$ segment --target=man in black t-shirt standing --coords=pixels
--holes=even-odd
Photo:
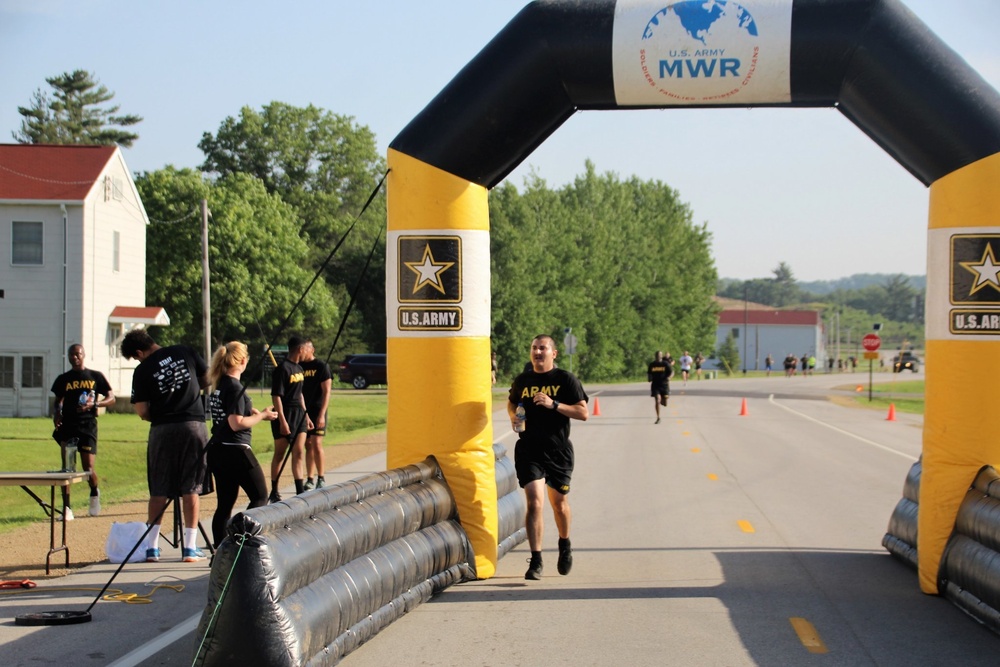
[[[126,334],[121,345],[122,357],[141,361],[134,371],[131,400],[139,417],[151,423],[147,451],[147,474],[150,494],[147,525],[157,524],[147,540],[146,562],[156,562],[160,559],[159,538],[159,525],[168,500],[181,496],[184,528],[183,533],[182,560],[189,563],[205,560],[206,556],[197,546],[200,497],[206,477],[206,453],[207,437],[205,409],[201,391],[208,386],[206,364],[193,348],[183,345],[160,347],[144,329],[134,329]]]
[[[305,491],[313,488],[313,478],[315,473],[315,488],[322,488],[325,484],[325,457],[323,447],[323,439],[326,433],[327,414],[332,384],[332,374],[329,365],[323,360],[316,358],[314,344],[310,339],[306,339],[300,364],[304,371],[303,392],[307,413],[313,424],[307,435],[305,450],[306,480],[304,486]]]
[[[304,372],[299,362],[302,358],[305,341],[297,336],[292,336],[288,342],[288,353],[275,369],[272,375],[272,397],[273,405],[279,418],[271,423],[272,434],[274,441],[274,451],[271,464],[271,476],[272,486],[269,498],[271,502],[280,501],[279,482],[286,451],[291,446],[292,473],[297,494],[304,492],[304,452],[307,431],[313,428],[312,422],[307,414],[303,393]]]
[[[98,516],[101,508],[100,503],[99,480],[95,468],[98,435],[97,408],[115,405],[115,396],[105,376],[98,371],[86,369],[84,365],[86,354],[82,345],[74,344],[69,347],[67,355],[72,369],[57,377],[51,389],[56,398],[53,417],[55,428],[54,436],[59,443],[65,460],[66,447],[75,444],[80,457],[83,470],[90,473],[89,481],[90,489],[89,516]],[[64,487],[67,498],[65,520],[71,520],[73,516]]]
[[[572,566],[572,553],[570,541],[571,513],[567,497],[574,465],[574,452],[570,439],[570,419],[588,420],[588,397],[578,379],[570,372],[555,367],[556,349],[552,336],[538,335],[531,342],[531,370],[524,371],[514,379],[509,395],[507,408],[514,430],[520,434],[515,449],[515,467],[519,485],[524,488],[527,502],[526,527],[531,556],[525,579],[541,579],[542,565],[543,508],[547,485],[549,503],[552,507],[559,536],[557,570],[562,575],[568,574]],[[519,408],[524,409],[524,420],[517,419]]]
[[[669,380],[673,373],[673,367],[671,361],[663,356],[662,351],[656,351],[654,360],[648,364],[647,377],[651,384],[651,395],[654,399],[654,404],[656,416],[656,424],[660,423],[660,406],[666,406],[669,398]]]

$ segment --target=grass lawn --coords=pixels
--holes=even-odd
[[[105,414],[99,417],[99,439],[96,469],[100,478],[102,506],[118,503],[147,499],[148,495],[146,479],[146,443],[149,425],[133,414]],[[61,465],[59,445],[51,438],[53,426],[50,418],[0,418],[0,457],[5,471],[34,471],[57,470]],[[333,392],[328,418],[328,429],[324,445],[337,445],[385,429],[387,406],[387,394],[370,390],[363,392]],[[0,533],[45,518],[37,503],[18,487],[0,487]],[[260,460],[266,462],[273,451],[273,443],[268,422],[260,422],[254,429],[254,450]],[[76,511],[85,511],[87,492],[86,482],[72,487],[73,505]],[[270,404],[270,396],[253,388],[249,393],[257,407]],[[43,498],[48,498],[48,491],[40,487],[32,490]]]
[[[855,401],[859,406],[872,409],[888,410],[890,404],[895,405],[895,411],[916,414],[924,414],[924,380],[900,380],[900,381],[872,384],[872,400],[868,401],[868,391],[867,382],[862,385],[864,390],[855,397]]]

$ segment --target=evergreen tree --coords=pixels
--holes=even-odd
[[[74,71],[45,79],[54,91],[52,98],[42,89],[36,90],[28,107],[18,107],[18,112],[23,118],[20,130],[13,133],[14,139],[20,143],[35,144],[74,144],[131,146],[140,135],[120,129],[138,124],[143,119],[136,115],[118,115],[119,105],[104,107],[99,106],[113,99],[115,94],[99,83],[90,72],[83,70]]]

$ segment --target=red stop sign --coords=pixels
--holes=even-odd
[[[879,336],[873,333],[869,333],[864,336],[862,340],[862,345],[866,351],[875,351],[879,349],[881,342],[881,340]]]

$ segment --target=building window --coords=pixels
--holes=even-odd
[[[43,253],[43,227],[41,222],[21,222],[13,221],[12,226],[12,250],[11,263],[15,265],[42,265]]]
[[[120,232],[114,230],[113,235],[113,246],[112,269],[114,273],[120,272]]]
[[[22,359],[22,373],[21,384],[23,389],[39,388],[43,388],[43,358],[40,356],[24,356]]]
[[[111,359],[120,359],[120,345],[125,333],[123,324],[119,323],[109,323],[108,335],[109,355]]]
[[[740,336],[740,329],[736,328],[732,328],[732,337],[737,340]]]
[[[14,385],[14,356],[0,356],[0,389],[13,389]]]

